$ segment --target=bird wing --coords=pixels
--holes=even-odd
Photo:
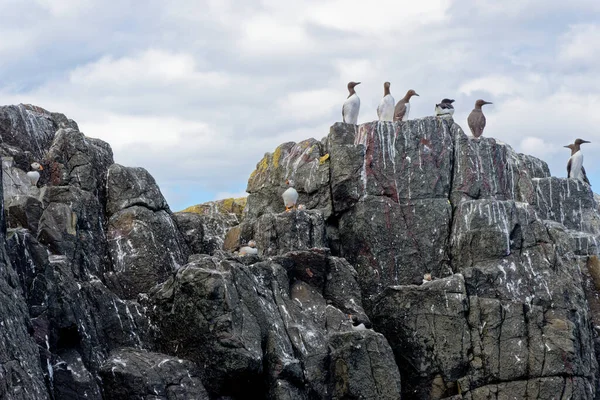
[[[591,184],[588,179],[584,168],[582,165],[581,169],[583,177],[584,182],[588,184],[590,187],[591,185]]]
[[[572,162],[572,157],[570,157],[567,164],[567,178],[571,178],[570,177]]]
[[[382,100],[378,106],[377,109],[377,113],[378,119],[381,119],[382,109],[385,105],[385,102]]]
[[[345,122],[345,111],[346,103],[344,103],[344,105],[342,107],[342,121]]]
[[[406,112],[406,103],[401,100],[396,104],[394,114],[394,121],[401,121],[403,118]]]
[[[468,118],[468,124],[471,131],[474,137],[478,137],[482,135],[484,129],[486,124],[485,116],[480,112],[472,111]]]

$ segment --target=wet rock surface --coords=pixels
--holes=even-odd
[[[550,177],[545,162],[513,151],[510,146],[493,139],[468,137],[450,118],[429,117],[400,123],[374,122],[357,126],[335,123],[326,139],[283,144],[263,158],[249,179],[246,208],[227,201],[174,215],[148,171],[114,164],[108,144],[85,136],[69,118],[31,105],[0,107],[4,193],[0,240],[0,399],[88,398],[93,399],[488,399],[598,398],[600,342],[600,262],[598,258],[599,214],[591,189],[572,180]],[[293,180],[304,208],[285,213],[281,195],[287,178]],[[31,162],[41,160],[45,168],[37,188],[25,176]],[[242,256],[231,252],[254,239],[259,254]]]

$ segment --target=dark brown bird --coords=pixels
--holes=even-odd
[[[420,96],[412,89],[406,93],[406,95],[396,104],[394,112],[394,121],[407,121],[410,109],[410,105],[409,101],[412,96]]]
[[[479,138],[481,136],[486,125],[486,119],[482,111],[481,106],[488,104],[494,104],[480,99],[475,102],[475,107],[469,115],[467,121],[472,134],[475,138]]]
[[[585,170],[583,166],[583,153],[580,148],[580,145],[584,143],[589,143],[591,142],[580,139],[576,139],[574,143],[563,147],[571,149],[571,156],[568,161],[567,166],[567,177],[570,178],[576,179],[591,186],[586,174]]]

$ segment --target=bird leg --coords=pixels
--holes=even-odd
[[[285,212],[290,212],[291,208],[287,206],[285,206],[286,210],[285,208]]]

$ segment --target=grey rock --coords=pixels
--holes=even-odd
[[[134,299],[141,293],[145,293],[158,283],[162,282],[167,279],[170,274],[186,262],[188,257],[187,245],[168,212],[164,210],[154,211],[142,206],[133,206],[113,214],[109,221],[107,234],[108,246],[113,267],[113,271],[106,274],[111,288],[123,298]]]
[[[13,196],[5,206],[7,223],[9,228],[16,228],[20,227],[28,229],[32,232],[36,233],[38,230],[38,224],[43,212],[43,207],[41,202],[38,198],[31,196]]]
[[[256,219],[264,213],[279,213],[285,209],[281,195],[288,188],[285,183],[287,179],[293,180],[294,186],[299,194],[298,204],[304,204],[307,209],[320,209],[327,218],[331,212],[331,198],[328,187],[329,175],[328,159],[321,159],[326,155],[322,143],[314,139],[309,139],[298,143],[290,142],[282,144],[272,153],[267,153],[257,165],[256,169],[249,178],[247,190],[249,194],[245,211],[245,218]]]
[[[92,193],[98,197],[100,202],[104,203],[106,196],[106,178],[109,167],[114,163],[112,151],[109,145],[101,140],[87,137],[76,129],[66,128],[57,130],[51,146],[44,158],[44,164],[48,172],[48,181],[55,186],[63,186],[70,185]]]
[[[237,225],[239,222],[235,214],[223,214],[217,213],[209,215],[202,215],[190,212],[177,212],[172,215],[192,254],[214,254],[215,251],[223,249],[224,238],[230,228]]]
[[[444,382],[455,382],[461,377],[468,366],[471,343],[471,334],[466,323],[469,310],[465,285],[462,275],[457,274],[450,277],[425,283],[420,286],[389,286],[377,299],[373,307],[373,320],[374,328],[385,335],[388,339],[396,357],[403,378],[402,393],[405,398],[440,398],[445,396],[430,397],[430,393],[434,390],[435,379],[439,374]],[[453,393],[441,393],[446,396]]]
[[[112,164],[108,170],[107,179],[107,197],[106,210],[109,217],[118,212],[126,208],[134,206],[142,206],[154,211],[169,210],[168,205],[154,179],[144,168],[125,167],[118,164]]]
[[[244,243],[250,240],[254,239],[260,256],[269,256],[281,254],[294,250],[307,250],[313,248],[322,248],[327,247],[327,243],[325,231],[325,222],[322,213],[318,210],[295,210],[276,214],[267,213],[263,215],[252,225],[243,223],[241,236]]]
[[[113,399],[138,399],[185,400],[189,399],[210,400],[199,377],[197,366],[190,361],[163,354],[144,351],[136,349],[125,348],[113,351],[101,368],[100,373],[105,388],[105,397]]]

